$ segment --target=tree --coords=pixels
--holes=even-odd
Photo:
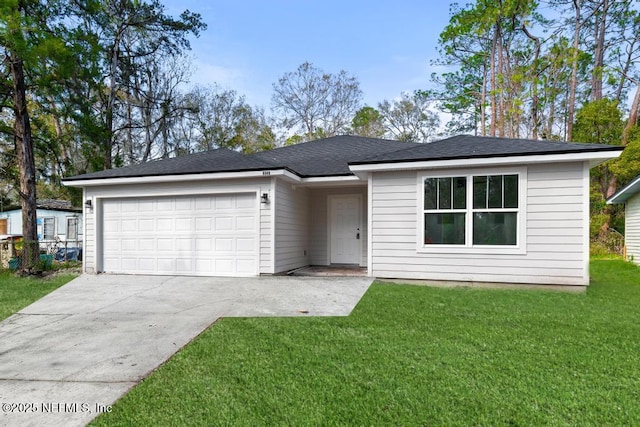
[[[382,138],[386,133],[386,131],[382,115],[379,111],[374,108],[366,105],[357,111],[352,120],[352,130],[355,135],[374,138]]]
[[[546,138],[573,140],[574,113],[584,102],[608,97],[625,106],[628,91],[640,81],[638,66],[640,55],[640,12],[637,8],[637,1],[585,0],[551,0],[542,7],[536,0],[506,0],[498,1],[477,0],[464,6],[452,6],[450,22],[440,34],[438,65],[446,66],[446,71],[432,75],[436,88],[432,93],[443,109],[453,115],[451,126],[458,130],[475,129],[476,133],[511,137]]]
[[[573,130],[575,139],[581,142],[620,145],[622,140],[623,123],[622,114],[618,107],[618,101],[604,98],[599,100],[585,103],[583,107],[577,111]],[[609,229],[615,210],[603,202],[615,193],[617,185],[617,178],[615,172],[615,162],[608,162],[591,169],[591,196],[592,206],[591,213],[593,217],[601,218],[601,231],[605,232]]]
[[[253,108],[245,101],[245,97],[240,95],[235,90],[224,90],[216,86],[197,87],[189,95],[194,124],[198,132],[195,136],[197,151],[205,151],[220,147],[251,152],[259,151],[275,147],[275,135],[267,123],[263,109]]]
[[[401,141],[416,142],[430,142],[435,135],[439,124],[439,117],[431,108],[431,103],[423,94],[419,93],[410,94],[405,92],[401,94],[400,99],[391,101],[385,100],[378,105],[378,108],[386,126],[388,134],[392,137]]]
[[[343,70],[336,75],[327,73],[305,61],[296,71],[285,73],[273,86],[274,93],[272,97],[273,110],[282,117],[281,122],[282,126],[288,130],[304,134],[307,140],[312,139],[317,133],[317,129],[322,128],[324,136],[332,136],[340,133],[347,132],[351,120],[361,103],[362,93],[360,89],[358,80]]]
[[[62,3],[55,1],[43,3],[38,1],[13,1],[3,3],[0,7],[0,46],[4,51],[2,79],[0,83],[0,112],[9,108],[13,114],[3,116],[14,124],[2,123],[0,129],[14,139],[17,187],[22,209],[22,232],[24,240],[21,269],[29,274],[35,271],[39,260],[39,250],[36,225],[36,174],[34,148],[34,136],[32,132],[29,98],[39,99],[47,94],[59,93],[60,84],[71,71],[72,59],[64,38],[71,33],[63,23]]]
[[[206,28],[199,14],[185,11],[176,19],[165,14],[163,5],[157,0],[146,1],[130,0],[103,0],[93,13],[85,15],[85,26],[97,35],[101,49],[101,68],[103,72],[102,78],[94,83],[94,87],[99,87],[106,81],[106,89],[93,92],[100,98],[99,116],[104,118],[101,124],[104,129],[99,145],[103,162],[102,169],[111,169],[117,133],[131,125],[124,123],[121,127],[117,126],[118,112],[128,109],[123,101],[122,93],[128,93],[129,88],[146,79],[158,63],[149,58],[175,57],[190,49],[189,35],[197,35]]]

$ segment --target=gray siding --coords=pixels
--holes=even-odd
[[[95,272],[99,270],[97,254],[98,250],[96,233],[99,233],[99,219],[96,214],[100,211],[100,198],[169,196],[180,195],[207,194],[242,192],[271,192],[271,178],[252,178],[250,179],[237,179],[210,181],[189,181],[168,183],[113,185],[94,187],[86,187],[85,192],[85,198],[93,198],[94,208],[90,210],[85,208],[84,232],[85,230],[84,261],[85,271],[89,273]],[[259,224],[260,232],[260,248],[259,273],[264,274],[274,273],[270,256],[272,234],[271,225],[271,205],[260,204],[260,215]]]
[[[636,263],[640,264],[640,193],[634,195],[627,200],[625,210],[625,242],[628,259],[632,259]]]
[[[295,187],[289,183],[277,180],[275,187],[275,262],[275,273],[283,272],[309,265],[309,190],[305,188]]]
[[[315,189],[311,190],[310,203],[311,207],[310,242],[310,265],[329,265],[328,228],[328,195],[351,194],[360,194],[363,200],[362,215],[362,226],[361,239],[363,239],[362,257],[360,265],[367,266],[367,250],[368,246],[367,237],[368,237],[366,216],[368,211],[367,196],[367,187],[343,187],[341,188],[329,188]]]
[[[584,285],[588,284],[588,274],[585,269],[584,227],[588,227],[588,218],[584,218],[584,200],[588,200],[584,193],[583,163],[528,165],[526,188],[527,194],[525,210],[526,222],[526,248],[522,253],[512,254],[483,253],[472,249],[462,254],[451,251],[440,253],[425,253],[418,250],[419,221],[422,217],[418,209],[418,175],[415,171],[374,173],[372,179],[372,275],[379,277],[438,280]],[[499,167],[485,170],[492,174],[501,173]]]

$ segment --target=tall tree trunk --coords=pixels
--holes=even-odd
[[[626,146],[629,142],[630,134],[632,128],[637,124],[638,120],[638,116],[640,108],[640,85],[639,83],[630,109],[629,117],[623,131],[622,136],[622,145]]]
[[[532,125],[532,137],[535,141],[538,137],[540,122],[538,115],[539,113],[539,105],[538,82],[539,73],[538,69],[539,65],[539,59],[541,48],[541,42],[539,38],[531,34],[526,27],[524,23],[521,28],[527,37],[535,43],[535,50],[533,64],[533,74],[531,83],[532,89],[532,103],[531,107]]]
[[[110,54],[109,76],[110,82],[106,108],[105,109],[105,138],[103,148],[103,170],[111,169],[112,165],[112,151],[114,143],[114,113],[117,91],[118,89],[116,80],[118,71],[120,51],[120,39],[121,35],[119,32],[114,41]]]
[[[19,191],[22,210],[22,232],[24,241],[21,270],[30,273],[34,272],[39,259],[39,246],[37,237],[36,206],[36,176],[32,137],[27,103],[25,77],[22,59],[14,52],[9,52],[9,62],[13,85],[12,90],[15,121],[14,126],[14,138],[19,167],[19,181],[20,187]]]
[[[569,96],[567,112],[567,124],[566,141],[572,141],[572,133],[575,111],[575,103],[577,87],[577,78],[580,34],[582,22],[581,21],[581,0],[573,0],[575,11],[575,20],[574,37],[572,57],[572,65],[571,78],[569,86]]]
[[[592,73],[592,83],[591,100],[593,101],[602,99],[603,95],[603,77],[604,61],[605,39],[607,15],[609,7],[609,0],[602,0],[602,10],[599,22],[596,22],[595,29],[595,41],[596,43],[594,51],[594,67]],[[597,18],[598,14],[595,15]]]
[[[497,74],[496,67],[496,59],[498,39],[498,35],[497,28],[494,28],[493,40],[492,41],[490,64],[490,85],[491,89],[490,93],[491,101],[491,115],[490,136],[496,137],[497,121],[497,98],[496,81],[497,81],[496,74]]]
[[[486,129],[486,113],[487,81],[487,72],[486,61],[483,66],[483,75],[481,95],[480,106],[480,116],[481,136],[487,136]]]

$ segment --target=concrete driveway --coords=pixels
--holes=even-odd
[[[286,316],[345,316],[350,313],[372,282],[371,278],[358,277],[340,278],[293,277],[211,278],[153,276],[85,275],[74,280],[0,323],[0,425],[33,426],[57,426],[84,425],[100,413],[108,410],[110,405],[219,318],[224,317]]]

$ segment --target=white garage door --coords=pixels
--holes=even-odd
[[[228,195],[210,195],[181,197],[104,199],[103,204],[103,271],[111,273],[191,275],[257,275],[258,220],[256,194],[232,194]]]

